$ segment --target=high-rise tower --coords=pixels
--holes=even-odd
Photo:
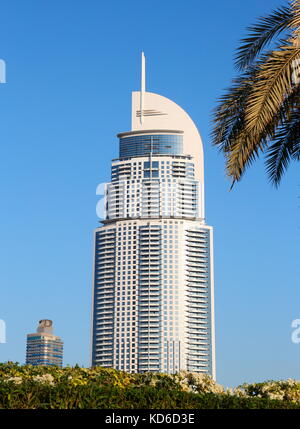
[[[92,350],[92,364],[134,372],[154,371],[172,373],[182,370],[211,374],[215,379],[214,293],[213,260],[213,229],[205,224],[204,211],[204,174],[202,141],[196,126],[186,112],[172,101],[160,95],[145,91],[145,60],[142,54],[142,83],[140,91],[132,93],[132,130],[118,134],[119,142],[119,157],[112,161],[111,181],[105,185],[105,212],[102,224],[95,232]]]
[[[39,320],[39,324],[36,333],[28,334],[27,337],[26,364],[36,365],[57,366],[61,367],[63,359],[63,343],[59,337],[53,334],[53,322],[47,319]]]

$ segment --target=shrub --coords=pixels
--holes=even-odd
[[[225,389],[213,381],[208,375],[191,373],[184,371],[171,375],[154,373],[132,374],[107,368],[95,367],[90,369],[77,367],[71,368],[23,366],[9,362],[5,364],[0,364],[0,408],[27,408],[40,409],[44,408],[63,409],[88,408],[111,408],[178,409],[253,408],[300,408],[300,383],[294,380],[281,381],[277,382],[273,381],[254,384],[245,384],[235,389]]]

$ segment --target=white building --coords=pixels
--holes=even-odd
[[[213,249],[213,229],[205,224],[204,211],[204,174],[202,141],[196,126],[186,112],[172,101],[160,95],[145,91],[145,75],[144,56],[142,56],[142,80],[141,91],[132,93],[132,130],[118,135],[120,142],[119,158],[113,160],[111,182],[105,185],[105,216],[101,226],[95,232],[94,282],[92,348],[92,364],[133,372],[144,372],[149,371],[173,373],[183,369],[195,372],[208,373],[215,377],[214,294]]]

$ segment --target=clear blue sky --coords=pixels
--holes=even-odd
[[[129,130],[131,91],[139,88],[140,52],[144,49],[147,60],[147,89],[173,99],[190,114],[199,128],[204,140],[207,223],[215,228],[215,266],[217,377],[220,383],[230,386],[245,382],[292,377],[300,380],[300,346],[291,342],[291,321],[300,317],[299,261],[300,195],[299,165],[295,164],[288,171],[279,190],[275,190],[268,182],[262,162],[255,164],[233,191],[229,193],[229,183],[225,177],[223,158],[210,143],[211,110],[235,73],[233,66],[234,51],[247,26],[259,16],[284,3],[271,0],[234,0],[209,2],[172,0],[144,2],[139,1],[53,0],[7,0],[1,3],[0,30],[0,57],[7,62],[7,84],[0,85],[0,176],[1,209],[0,214],[1,245],[0,250],[0,318],[5,320],[7,327],[7,344],[0,344],[0,361],[14,360],[23,363],[25,358],[26,334],[35,331],[39,318],[54,319],[56,332],[65,342],[64,364],[89,366],[92,277],[92,234],[98,222],[95,210],[97,198],[95,191],[98,184],[110,180],[110,160],[118,155],[118,143],[116,133]]]

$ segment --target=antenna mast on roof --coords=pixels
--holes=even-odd
[[[145,74],[145,57],[144,52],[142,52],[141,57],[141,82],[140,101],[140,121],[141,125],[143,122],[144,106],[144,102],[145,84],[146,77]]]

